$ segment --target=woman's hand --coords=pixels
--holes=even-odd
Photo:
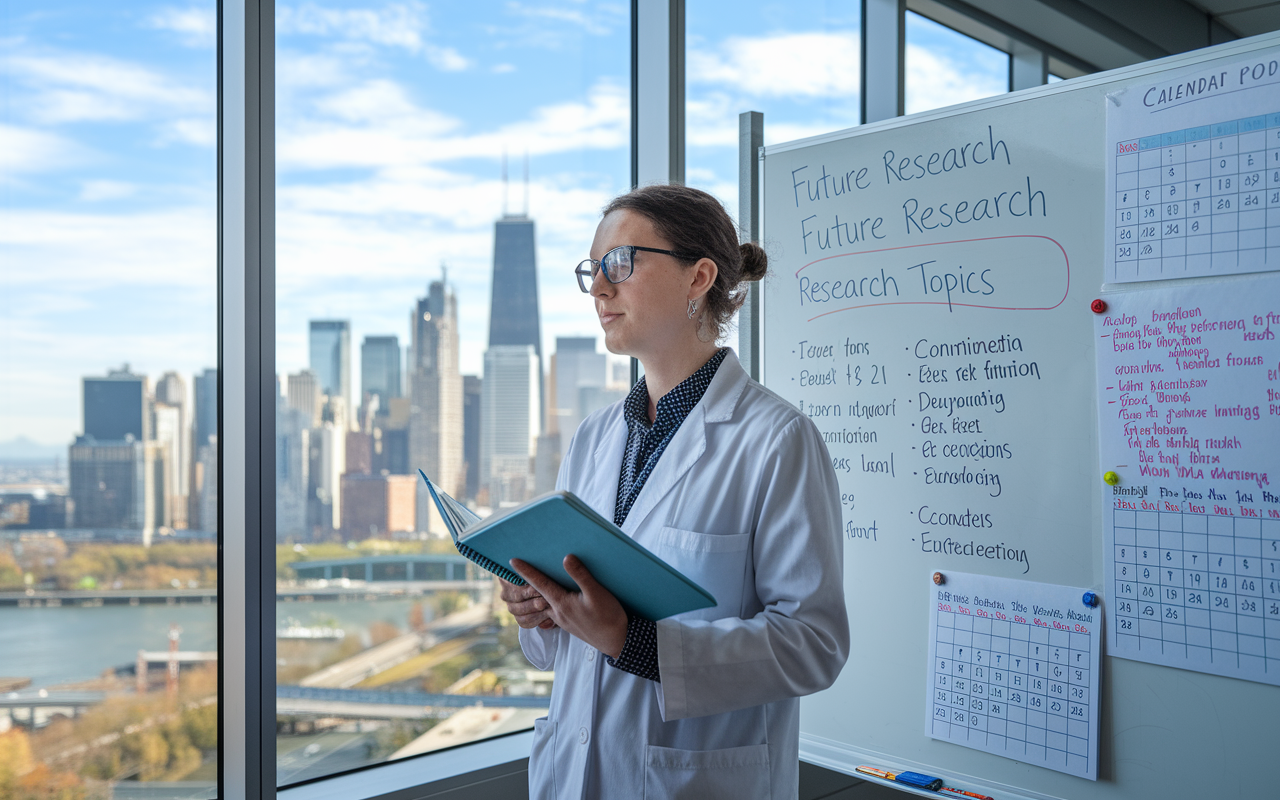
[[[549,604],[532,585],[518,586],[500,578],[502,586],[501,598],[506,604],[509,612],[514,616],[520,627],[529,629],[536,628],[548,629],[556,627],[549,614]]]
[[[616,658],[620,655],[626,639],[627,625],[627,614],[616,598],[595,579],[575,555],[567,555],[564,560],[564,567],[581,591],[567,590],[530,565],[518,559],[511,559],[511,565],[540,596],[538,600],[548,605],[547,616],[552,622],[610,657]]]

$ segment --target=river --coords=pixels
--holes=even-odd
[[[216,606],[190,605],[105,605],[96,607],[21,608],[0,606],[0,677],[30,677],[34,688],[92,679],[101,675],[105,670],[135,663],[138,650],[167,650],[169,625],[174,622],[182,628],[180,645],[183,650],[209,651],[217,648]],[[304,625],[333,624],[350,634],[365,637],[370,624],[383,620],[405,631],[411,606],[426,598],[398,598],[373,601],[296,603],[276,604],[277,627],[285,627],[292,618]]]

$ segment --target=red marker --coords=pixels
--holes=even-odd
[[[978,800],[995,800],[992,797],[964,790],[943,786],[941,791]]]

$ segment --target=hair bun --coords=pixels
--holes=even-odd
[[[742,257],[742,281],[758,281],[764,278],[768,269],[768,258],[763,248],[754,242],[748,242],[740,245],[740,250]]]

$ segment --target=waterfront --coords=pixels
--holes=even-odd
[[[170,622],[182,626],[181,646],[183,650],[217,650],[217,616],[216,605],[105,605],[96,607],[67,606],[51,608],[0,607],[0,676],[31,678],[33,688],[90,680],[101,676],[105,670],[135,663],[138,649],[165,650]],[[279,603],[276,607],[277,627],[287,627],[291,618],[304,625],[333,624],[368,645],[368,628],[377,621],[406,630],[409,611],[416,602],[426,603],[427,597],[316,603]]]

